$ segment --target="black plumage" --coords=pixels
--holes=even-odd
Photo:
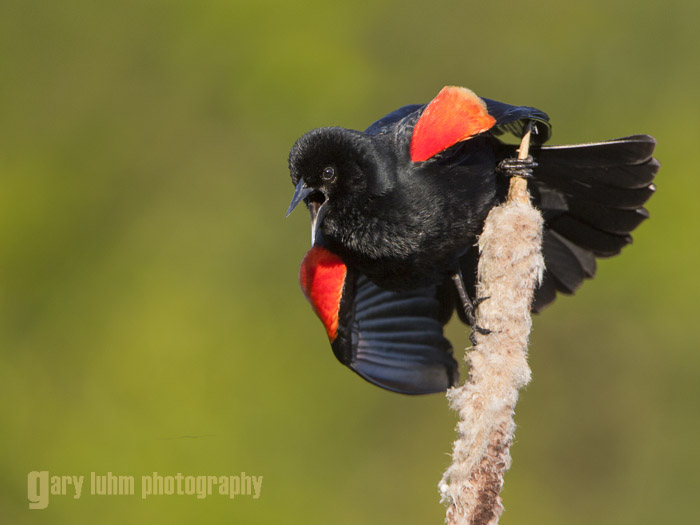
[[[449,143],[425,161],[415,161],[413,155],[417,123],[434,108],[424,105],[405,106],[385,116],[361,132],[336,127],[315,129],[299,139],[290,152],[290,174],[297,189],[290,210],[303,199],[312,213],[312,238],[318,245],[340,257],[349,270],[339,307],[339,338],[332,344],[337,357],[365,378],[391,390],[414,393],[442,390],[454,383],[456,366],[441,329],[458,302],[451,278],[460,269],[467,289],[473,294],[478,253],[475,244],[489,210],[505,200],[509,178],[499,166],[503,160],[516,157],[516,147],[500,141],[503,133],[521,134],[527,121],[536,125],[531,153],[537,163],[529,183],[534,205],[541,210],[545,221],[543,244],[546,272],[532,307],[537,312],[553,301],[557,292],[571,294],[596,272],[596,258],[615,255],[632,240],[630,234],[648,215],[643,206],[655,190],[652,181],[660,165],[652,156],[656,141],[646,134],[602,142],[567,146],[544,146],[552,131],[546,114],[538,109],[481,99],[464,90],[466,103],[476,103],[476,119],[490,124],[464,139]],[[445,122],[450,125],[450,108],[436,108],[448,112]],[[462,319],[468,320],[463,309],[456,308]],[[436,380],[435,367],[443,372],[440,380]]]

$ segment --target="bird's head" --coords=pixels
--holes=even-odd
[[[357,131],[336,127],[328,127],[313,130],[301,137],[292,147],[289,158],[290,175],[295,188],[294,194],[287,213],[288,216],[301,201],[305,202],[311,213],[311,227],[312,245],[316,240],[317,233],[323,230],[324,219],[335,210],[348,209],[361,209],[364,202],[373,195],[386,191],[386,182],[381,167],[383,163],[371,136]]]

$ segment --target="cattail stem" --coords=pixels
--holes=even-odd
[[[492,209],[487,218],[479,242],[480,257],[478,267],[477,298],[486,297],[476,311],[476,324],[491,331],[487,334],[476,333],[476,345],[465,355],[470,374],[464,385],[449,390],[447,396],[451,407],[459,414],[458,435],[453,448],[452,463],[443,476],[439,486],[443,501],[448,505],[446,520],[448,524],[492,525],[497,523],[503,510],[500,494],[505,472],[510,466],[510,446],[513,440],[515,426],[513,417],[519,390],[530,381],[530,371],[527,361],[527,346],[531,326],[530,309],[536,287],[545,269],[541,251],[543,221],[540,213],[531,205],[526,180],[519,177],[512,177],[507,202]],[[522,140],[518,158],[525,159],[528,155],[531,128],[529,125]]]

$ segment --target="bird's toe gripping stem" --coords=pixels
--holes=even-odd
[[[531,178],[534,170],[538,165],[534,160],[532,156],[528,155],[525,159],[509,158],[503,160],[498,164],[497,169],[499,172],[509,177],[518,176],[524,178]]]
[[[483,335],[487,335],[493,332],[486,328],[480,326],[476,324],[475,310],[481,303],[489,298],[488,296],[479,298],[473,301],[470,298],[466,290],[461,272],[457,270],[451,277],[455,285],[460,302],[466,316],[467,321],[472,329],[472,331],[469,337],[470,341],[473,345],[477,345],[476,338],[476,333]]]
[[[485,300],[489,299],[488,295],[487,297],[476,298],[474,301],[470,302],[466,312],[469,323],[472,329],[469,339],[472,345],[476,346],[477,342],[476,338],[476,334],[485,335],[491,334],[492,330],[479,326],[476,322],[475,315],[475,311],[478,306]]]

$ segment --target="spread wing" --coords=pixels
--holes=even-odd
[[[547,114],[536,108],[525,106],[515,106],[480,97],[466,88],[451,86],[445,86],[430,103],[423,105],[408,105],[395,110],[372,124],[365,132],[369,134],[376,134],[395,130],[397,126],[405,125],[411,129],[410,152],[413,162],[425,161],[455,144],[487,131],[497,136],[509,132],[521,137],[526,122],[532,121],[535,125],[534,142],[540,144],[548,140],[551,134],[551,128]]]
[[[337,256],[317,245],[311,249],[302,263],[300,279],[304,292],[324,324],[336,358],[366,380],[385,389],[406,394],[423,394],[441,392],[457,383],[458,366],[452,355],[451,343],[443,336],[444,309],[437,297],[436,286],[401,292],[388,291],[380,288],[359,272],[345,266]]]

